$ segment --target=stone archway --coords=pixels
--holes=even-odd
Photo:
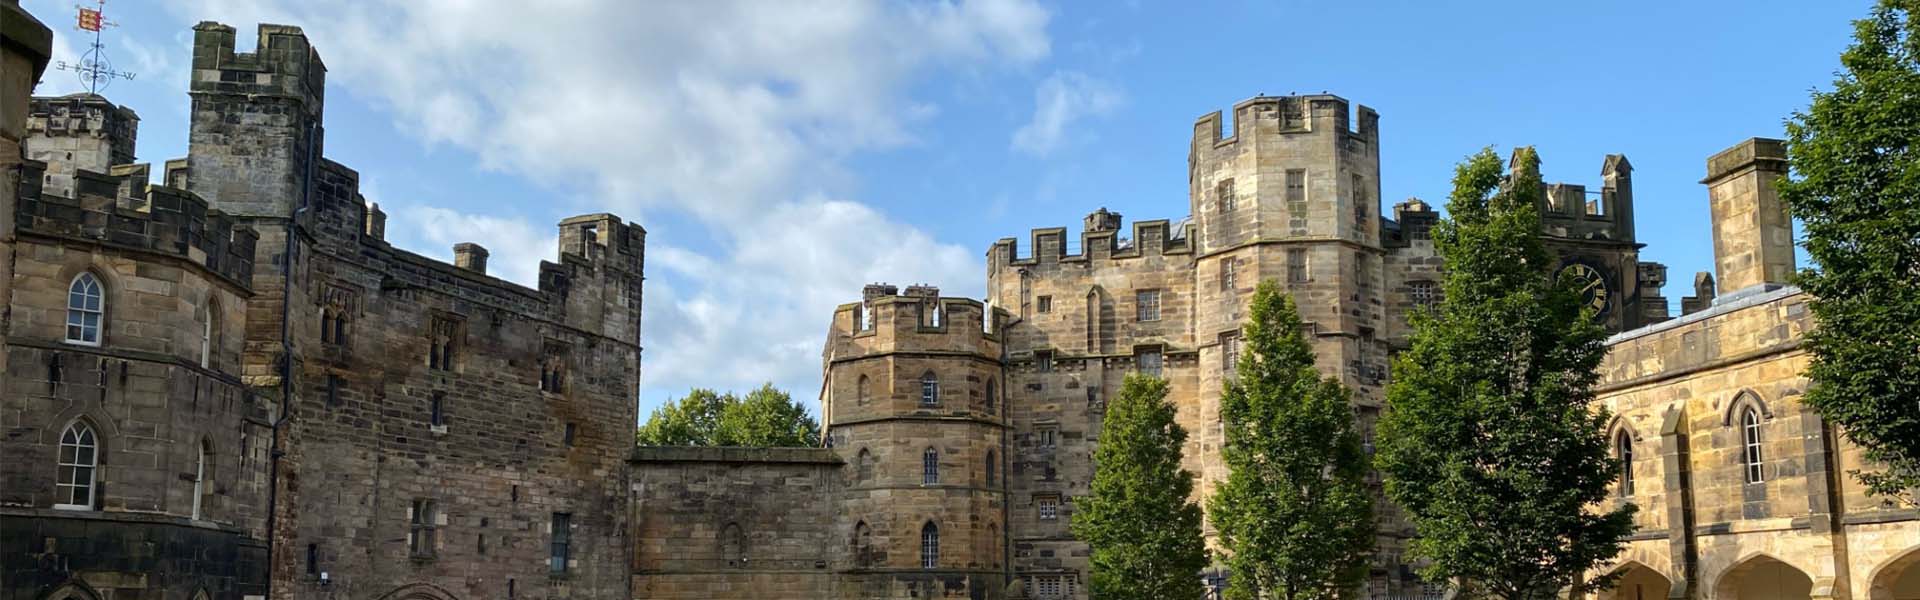
[[[1746,558],[1724,572],[1714,588],[1714,598],[1725,600],[1807,600],[1811,598],[1813,581],[1806,573],[1795,567],[1771,556],[1761,554]]]
[[[1920,600],[1920,546],[1910,549],[1902,555],[1876,569],[1870,583],[1868,600]]]
[[[443,588],[425,583],[414,583],[401,586],[378,597],[381,600],[458,600],[458,597]]]
[[[73,580],[55,588],[49,593],[41,597],[44,600],[99,600],[100,596],[84,583],[78,580]]]
[[[1595,600],[1663,600],[1668,597],[1672,584],[1668,578],[1659,572],[1639,562],[1628,562],[1613,572],[1621,574],[1611,588],[1598,591],[1595,596]]]

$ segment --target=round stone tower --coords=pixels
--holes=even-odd
[[[825,386],[822,409],[827,439],[845,461],[845,488],[839,525],[846,541],[836,568],[848,574],[844,598],[1002,597],[1009,578],[1005,532],[1007,435],[1001,341],[997,333],[1006,315],[972,299],[939,297],[937,288],[913,286],[900,295],[892,285],[867,286],[862,301],[837,308],[825,358]]]

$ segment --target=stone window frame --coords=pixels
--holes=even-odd
[[[922,485],[936,485],[940,483],[939,452],[936,448],[929,446],[923,450],[922,456],[923,476]]]
[[[1727,406],[1722,419],[1722,426],[1734,428],[1740,444],[1740,451],[1735,454],[1742,469],[1742,483],[1749,485],[1765,484],[1767,480],[1765,466],[1765,425],[1775,418],[1765,400],[1757,393],[1750,389],[1741,389]]]
[[[437,433],[444,433],[448,430],[447,415],[447,393],[442,390],[435,390],[430,393],[429,403],[428,420],[431,431]]]
[[[428,366],[433,370],[455,372],[464,342],[466,328],[465,320],[459,316],[446,313],[435,312],[431,317],[428,341],[430,346]]]
[[[869,376],[865,374],[860,374],[856,381],[855,397],[857,405],[865,406],[871,403],[870,387],[870,380]]]
[[[989,415],[997,415],[998,401],[997,394],[999,390],[996,384],[996,377],[989,375],[986,379],[985,383],[984,404],[984,412]]]
[[[1215,185],[1216,206],[1217,212],[1224,214],[1234,212],[1237,208],[1237,195],[1235,189],[1235,180],[1230,177],[1221,180]]]
[[[66,296],[65,309],[64,343],[90,347],[102,347],[105,339],[110,294],[104,278],[89,267],[71,277]],[[90,325],[87,317],[92,317]]]
[[[213,482],[215,469],[213,441],[204,437],[197,446],[196,468],[192,482],[192,499],[190,519],[194,521],[206,520],[206,511],[214,489]]]
[[[736,522],[729,522],[722,527],[718,540],[720,555],[729,568],[744,568],[747,564],[746,545],[746,536],[742,527]]]
[[[1048,521],[1058,520],[1060,515],[1060,509],[1063,503],[1060,495],[1056,493],[1043,493],[1034,495],[1035,512],[1037,520]]]
[[[992,449],[988,449],[984,463],[985,469],[985,481],[988,486],[996,485],[997,475],[998,477],[997,461],[998,457],[996,452]]]
[[[409,508],[409,529],[407,539],[410,558],[429,560],[435,558],[437,549],[437,525],[438,511],[437,502],[430,498],[413,498]]]
[[[1357,233],[1363,234],[1367,231],[1372,211],[1368,208],[1368,197],[1364,175],[1357,173],[1350,174],[1352,189],[1351,198],[1354,204],[1354,223]]]
[[[1220,291],[1230,292],[1237,289],[1237,269],[1240,261],[1236,258],[1221,258],[1220,265]]]
[[[571,559],[571,546],[572,514],[564,512],[555,512],[551,514],[550,527],[550,540],[549,573],[555,576],[563,576],[569,572],[569,563]]]
[[[1307,204],[1308,200],[1307,182],[1309,172],[1306,168],[1285,169],[1283,176],[1285,195],[1285,199],[1291,207]]]
[[[1287,249],[1286,255],[1287,259],[1287,282],[1292,283],[1307,283],[1312,281],[1311,270],[1311,258],[1306,249],[1300,248]]]
[[[1148,289],[1136,290],[1135,296],[1136,322],[1159,322],[1162,317],[1162,289]]]
[[[867,482],[873,479],[874,473],[874,456],[869,448],[863,447],[856,453],[855,476],[857,482]]]
[[[571,348],[567,343],[549,340],[543,344],[540,366],[541,370],[539,386],[542,392],[553,393],[563,393],[566,386],[566,371]]]
[[[1416,308],[1428,308],[1438,306],[1442,301],[1444,294],[1438,282],[1425,279],[1407,281],[1409,302]]]
[[[1035,313],[1046,314],[1052,312],[1052,295],[1041,295],[1036,298]]]
[[[1615,458],[1621,463],[1617,488],[1617,495],[1622,498],[1632,497],[1635,493],[1634,469],[1634,437],[1629,429],[1622,427],[1617,429],[1613,437],[1613,441]]]
[[[55,502],[53,506],[54,510],[93,511],[99,504],[99,472],[103,447],[100,431],[90,420],[82,417],[69,421],[61,431],[56,459],[57,470]],[[85,490],[85,504],[71,502],[77,490]],[[73,449],[70,455],[67,448]],[[81,482],[83,473],[85,481]]]
[[[1054,364],[1055,352],[1052,350],[1035,350],[1034,355],[1035,371],[1039,373],[1048,373],[1054,371]]]
[[[856,567],[866,567],[872,565],[872,528],[863,520],[859,520],[855,526],[849,540],[851,554],[853,558],[853,562]]]
[[[357,295],[355,291],[338,285],[328,284],[322,289],[321,340],[323,344],[344,348],[349,347],[349,326],[352,321]]]
[[[1221,368],[1223,379],[1232,379],[1237,373],[1237,363],[1240,356],[1241,333],[1238,329],[1219,333],[1219,343],[1221,354]]]
[[[940,551],[939,546],[939,527],[929,519],[923,526],[921,530],[921,568],[926,569],[938,568]]]
[[[920,396],[919,405],[923,407],[936,407],[940,405],[940,400],[939,396],[940,390],[939,378],[933,370],[927,370],[920,378]]]
[[[202,320],[200,345],[199,366],[203,369],[209,369],[212,364],[212,353],[221,333],[218,324],[220,312],[220,303],[213,293],[209,292],[206,303],[197,311]]]
[[[1162,377],[1165,369],[1165,356],[1164,347],[1157,345],[1136,346],[1134,354],[1135,371],[1153,377]]]

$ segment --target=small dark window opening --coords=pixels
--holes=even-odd
[[[341,404],[339,395],[341,380],[337,375],[328,374],[327,379],[326,395],[328,407],[337,407]]]
[[[430,422],[433,427],[442,427],[446,426],[444,409],[445,407],[445,393],[440,391],[435,391],[431,397],[430,414]]]
[[[309,543],[306,549],[306,573],[310,576],[317,576],[319,572],[318,563],[318,555],[317,544]]]
[[[565,425],[564,436],[564,443],[570,447],[574,446],[577,432],[577,425],[574,423],[568,423]]]
[[[551,519],[551,537],[550,572],[556,574],[562,574],[567,572],[570,555],[570,513],[553,513]]]

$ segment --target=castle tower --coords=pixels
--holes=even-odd
[[[204,22],[196,25],[189,93],[192,101],[186,186],[226,213],[247,217],[289,217],[301,201],[322,154],[322,117],[326,68],[300,28],[282,25],[259,24],[257,49],[250,53],[235,53],[235,29],[222,23]]]
[[[1219,399],[1254,289],[1263,280],[1275,280],[1296,299],[1323,372],[1339,377],[1352,389],[1363,431],[1369,431],[1382,403],[1387,361],[1387,321],[1379,197],[1379,117],[1373,110],[1333,95],[1250,98],[1233,106],[1232,131],[1223,133],[1222,116],[1215,112],[1197,120],[1190,155],[1190,204],[1197,226],[1193,272],[1193,338],[1198,350],[1196,423],[1185,424],[1192,433],[1189,454],[1216,455],[1224,441],[1219,422]],[[1228,474],[1223,461],[1192,462],[1204,496]],[[1391,516],[1381,517],[1382,532],[1397,529]],[[1382,541],[1384,549],[1398,544]]]
[[[847,543],[834,566],[850,576],[845,598],[1003,597],[1008,575],[1006,528],[1007,435],[999,329],[1007,314],[970,299],[939,297],[937,288],[914,286],[901,296],[893,286],[868,286],[862,302],[837,308],[825,355],[825,387],[822,410],[828,440],[845,462],[845,485],[839,528]]]
[[[1709,186],[1719,296],[1724,296],[1750,287],[1785,285],[1794,272],[1795,262],[1791,224],[1786,208],[1773,184],[1788,173],[1784,143],[1776,139],[1751,138],[1715,155],[1708,160],[1707,177],[1701,182]]]
[[[133,163],[139,117],[130,109],[118,106],[97,95],[81,93],[66,96],[34,98],[27,123],[28,136],[25,141],[27,158],[48,163],[43,183],[43,193],[65,197],[74,197],[74,173],[81,169],[106,175],[112,166]]]
[[[1577,183],[1544,183],[1539,206],[1544,241],[1558,258],[1557,274],[1587,280],[1588,299],[1601,321],[1612,331],[1630,330],[1665,318],[1664,298],[1660,296],[1659,284],[1664,284],[1664,276],[1654,276],[1665,267],[1637,261],[1640,244],[1635,241],[1631,164],[1624,155],[1614,154],[1605,156],[1602,167],[1602,189],[1596,193]]]

